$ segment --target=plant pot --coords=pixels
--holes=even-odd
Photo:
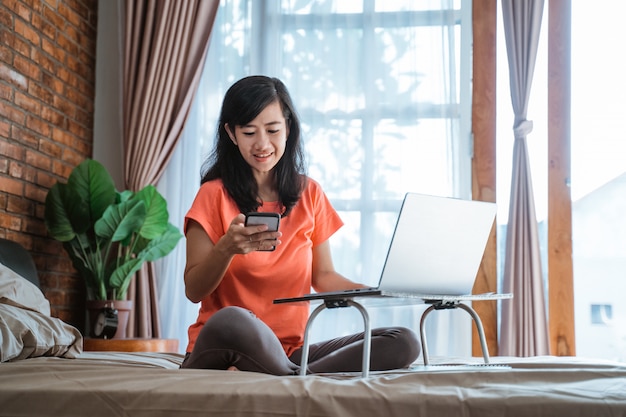
[[[88,336],[93,336],[93,331],[97,317],[100,311],[107,307],[117,310],[118,316],[118,323],[116,332],[112,339],[123,339],[127,338],[126,333],[131,311],[133,306],[133,300],[87,300],[86,307],[88,312],[89,328],[87,332]]]

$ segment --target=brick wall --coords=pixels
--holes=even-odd
[[[97,12],[97,0],[0,0],[0,236],[21,243],[33,254],[39,273],[42,289],[51,304],[52,314],[82,329],[84,325],[84,284],[72,268],[70,260],[59,243],[49,238],[43,221],[44,203],[48,189],[58,180],[65,181],[73,167],[86,158],[92,156]]]

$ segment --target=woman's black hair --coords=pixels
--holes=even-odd
[[[242,156],[236,145],[232,142],[226,130],[226,123],[233,129],[237,126],[244,126],[257,117],[270,103],[279,102],[289,130],[284,154],[274,169],[274,179],[280,202],[284,208],[282,215],[286,217],[300,198],[306,182],[305,172],[304,153],[300,135],[300,122],[287,88],[280,79],[257,75],[246,77],[238,81],[229,88],[224,97],[219,122],[215,147],[203,166],[203,173],[201,183],[220,178],[227,192],[234,200],[242,213],[257,211],[262,204],[258,195],[258,187],[251,168]]]

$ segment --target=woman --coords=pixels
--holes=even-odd
[[[298,374],[305,327],[310,308],[307,303],[273,304],[274,299],[310,293],[311,286],[318,292],[365,287],[347,279],[334,270],[328,239],[343,224],[318,183],[305,175],[299,121],[287,89],[280,80],[263,76],[250,76],[237,81],[227,92],[224,98],[219,122],[217,142],[199,191],[185,219],[185,232],[187,240],[187,263],[185,271],[186,296],[194,303],[201,302],[198,319],[189,329],[189,344],[182,368],[227,369],[263,372],[278,375]],[[417,358],[419,349],[415,334],[406,328],[380,328],[372,331],[371,370],[383,370],[407,366]],[[361,370],[363,333],[311,345],[308,372],[357,371]],[[265,225],[245,226],[245,213],[258,211],[281,213],[280,232],[268,231]]]

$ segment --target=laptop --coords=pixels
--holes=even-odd
[[[494,221],[496,213],[495,203],[436,196],[414,193],[406,193],[397,220],[395,228],[377,287],[333,292],[307,294],[273,300],[275,304],[293,302],[315,300],[337,300],[358,297],[400,297],[426,300],[455,299],[477,299],[471,292]]]

